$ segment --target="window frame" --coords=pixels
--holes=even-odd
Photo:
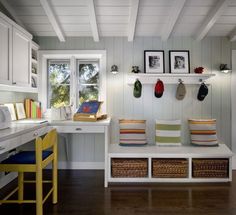
[[[50,106],[50,102],[49,95],[50,91],[49,89],[50,85],[49,80],[49,74],[48,70],[49,66],[52,62],[55,63],[57,62],[62,63],[69,63],[69,69],[71,72],[71,67],[70,62],[71,64],[70,60],[62,59],[56,59],[58,60],[52,59],[48,59],[47,62],[47,101],[46,105],[49,110],[48,106],[49,107]],[[70,73],[70,75],[70,83],[69,85],[71,89],[71,75]],[[69,103],[71,104],[71,90],[70,91],[70,99]]]
[[[106,95],[106,50],[40,50],[39,53],[39,83],[38,87],[39,91],[38,98],[42,104],[42,109],[44,113],[51,110],[47,107],[48,97],[47,93],[48,91],[48,73],[47,68],[48,64],[48,60],[70,60],[71,79],[70,98],[70,102],[72,106],[72,111],[75,112],[77,103],[77,81],[76,76],[77,71],[76,68],[77,60],[87,60],[92,61],[95,59],[99,61],[100,70],[99,73],[99,100],[103,102],[102,108],[102,112],[106,113],[107,108]]]

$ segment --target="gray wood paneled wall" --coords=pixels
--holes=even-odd
[[[187,121],[188,118],[216,118],[217,122],[218,138],[229,146],[231,146],[231,113],[230,90],[230,74],[221,74],[219,71],[219,64],[224,63],[231,64],[231,49],[234,48],[235,44],[230,43],[226,37],[208,37],[201,41],[196,41],[189,37],[182,37],[172,38],[163,43],[159,37],[145,37],[135,38],[134,42],[128,42],[126,37],[113,37],[101,38],[100,42],[94,42],[92,38],[67,38],[65,43],[60,43],[57,38],[51,37],[39,37],[34,38],[42,50],[74,50],[80,49],[85,50],[103,49],[107,50],[107,95],[108,113],[112,118],[112,142],[118,143],[118,119],[125,118],[139,118],[147,120],[147,128],[148,140],[150,144],[154,143],[155,129],[154,127],[155,119],[182,119],[183,125],[182,130],[183,144],[189,144],[189,135]],[[211,80],[212,84],[209,87],[209,94],[203,102],[197,101],[197,94],[199,85],[187,85],[187,93],[184,101],[179,101],[175,99],[175,94],[177,85],[165,85],[165,91],[163,97],[159,99],[154,96],[154,85],[143,85],[142,97],[138,99],[133,97],[133,88],[125,83],[126,74],[130,72],[132,65],[138,65],[143,72],[144,56],[144,50],[165,50],[165,71],[169,73],[169,61],[168,50],[190,50],[191,73],[195,67],[202,66],[210,73],[214,73],[217,75]],[[74,152],[72,159],[78,161],[103,161],[103,138],[99,136],[93,135],[87,137],[77,138],[80,136],[74,135],[71,141],[71,147],[78,150],[77,157]],[[119,68],[119,72],[116,76],[109,72],[112,64],[117,64]]]

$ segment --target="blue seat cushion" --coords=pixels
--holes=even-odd
[[[3,164],[36,164],[35,151],[22,151],[6,159],[1,162]],[[43,161],[45,159],[52,154],[52,151],[43,151],[42,156]]]

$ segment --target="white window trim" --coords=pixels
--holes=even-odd
[[[65,59],[70,60],[71,77],[71,88],[70,93],[71,101],[73,101],[72,106],[74,112],[76,108],[76,83],[77,85],[76,78],[76,59],[99,59],[100,70],[99,75],[100,75],[99,84],[99,101],[103,101],[102,110],[103,113],[106,113],[107,108],[106,97],[106,50],[40,50],[39,53],[39,82],[38,87],[39,91],[38,98],[42,103],[42,107],[43,113],[51,109],[47,109],[47,100],[48,84],[47,76],[48,78],[47,69],[47,61],[51,59]]]

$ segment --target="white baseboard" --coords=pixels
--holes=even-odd
[[[0,189],[9,183],[17,177],[19,175],[15,172],[12,172],[3,177],[1,177],[0,182]]]
[[[58,164],[58,169],[104,169],[104,162],[65,162],[59,161]]]

